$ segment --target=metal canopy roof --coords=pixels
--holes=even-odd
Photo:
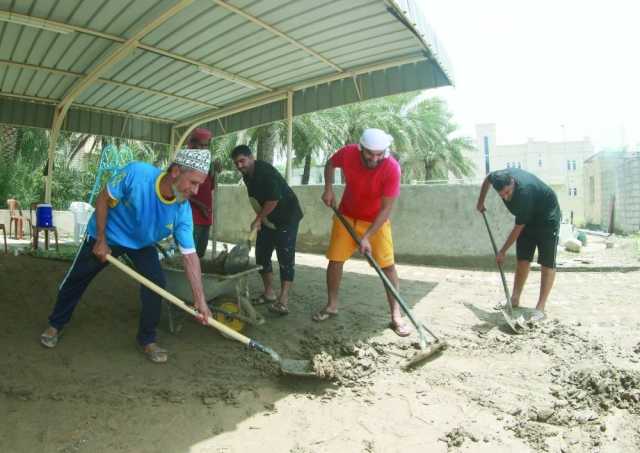
[[[452,84],[452,75],[445,52],[411,0],[0,0],[0,122],[23,126],[31,126],[65,130],[175,144],[197,125],[205,123],[218,135],[287,117],[287,97],[295,115],[385,95]]]

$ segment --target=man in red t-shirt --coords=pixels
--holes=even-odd
[[[363,133],[359,144],[347,145],[336,152],[328,161],[325,167],[325,187],[322,199],[327,206],[335,206],[335,196],[332,188],[335,168],[341,168],[346,182],[344,193],[340,202],[339,211],[352,226],[361,240],[360,253],[370,253],[396,288],[400,285],[394,262],[394,251],[389,217],[395,200],[399,195],[401,170],[397,161],[389,153],[392,137],[380,129],[366,129]],[[327,305],[313,316],[313,320],[320,322],[337,315],[338,294],[344,263],[357,249],[357,245],[340,221],[334,217],[329,248],[326,255],[329,260],[327,271],[328,300]],[[391,313],[391,321],[389,325],[398,336],[406,336],[410,334],[409,326],[403,321],[399,306],[391,294],[387,291],[387,297]]]
[[[210,228],[213,223],[213,196],[215,176],[214,168],[217,164],[212,162],[211,168],[205,180],[199,187],[197,194],[190,197],[189,201],[192,209],[194,228],[194,240],[198,257],[203,258],[208,245]],[[205,128],[195,128],[187,142],[188,148],[195,149],[208,149],[212,136],[211,132]],[[214,245],[214,256],[215,254],[215,243]]]

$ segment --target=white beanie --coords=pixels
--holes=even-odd
[[[211,155],[209,149],[180,149],[176,155],[173,161],[175,163],[193,170],[208,174],[210,170]]]
[[[393,141],[393,137],[380,129],[373,128],[369,128],[364,130],[360,140],[360,145],[368,150],[380,152],[387,151],[389,147]]]

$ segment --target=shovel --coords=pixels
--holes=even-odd
[[[307,377],[319,377],[315,374],[311,361],[305,360],[283,359],[274,351],[270,348],[263,345],[258,342],[243,335],[210,317],[207,317],[207,323],[228,337],[240,342],[249,348],[269,355],[274,362],[279,365],[281,372],[284,374]],[[166,300],[190,314],[194,316],[198,316],[199,312],[186,304],[181,300],[175,296],[138,273],[112,256],[107,254],[107,261],[140,283],[161,296]]]
[[[402,369],[408,369],[443,351],[447,347],[447,343],[441,340],[424,325],[417,322],[407,304],[392,283],[388,278],[379,265],[367,251],[365,256],[370,265],[374,268],[379,276],[382,280],[385,287],[393,296],[408,317],[418,333],[419,337],[419,351],[402,365]],[[355,242],[360,246],[361,242],[357,234],[353,228],[333,205],[332,208],[336,216],[347,230]],[[426,338],[425,331],[432,336],[435,342],[429,343]]]
[[[506,300],[501,311],[505,321],[512,331],[518,334],[523,333],[523,329],[525,328],[525,323],[523,318],[514,319],[512,309],[510,292],[506,280],[502,266],[499,262],[497,265],[500,273]],[[484,211],[481,212],[490,238],[494,253],[497,258],[498,252],[497,247],[491,230]]]
[[[257,232],[257,228],[253,228],[249,233],[245,241],[234,246],[227,256],[224,262],[224,271],[226,275],[231,275],[241,271],[246,270],[249,264],[249,255],[251,248],[251,243],[255,240]]]

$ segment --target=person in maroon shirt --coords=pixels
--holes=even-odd
[[[215,173],[218,172],[219,162],[212,162],[210,171],[205,180],[200,186],[198,192],[189,199],[193,215],[194,231],[194,240],[198,257],[203,258],[207,249],[209,238],[209,232],[214,220],[213,215],[214,190],[215,186]],[[195,128],[187,142],[188,148],[195,149],[209,149],[212,133],[206,128]],[[214,256],[215,254],[215,243],[214,245]]]

